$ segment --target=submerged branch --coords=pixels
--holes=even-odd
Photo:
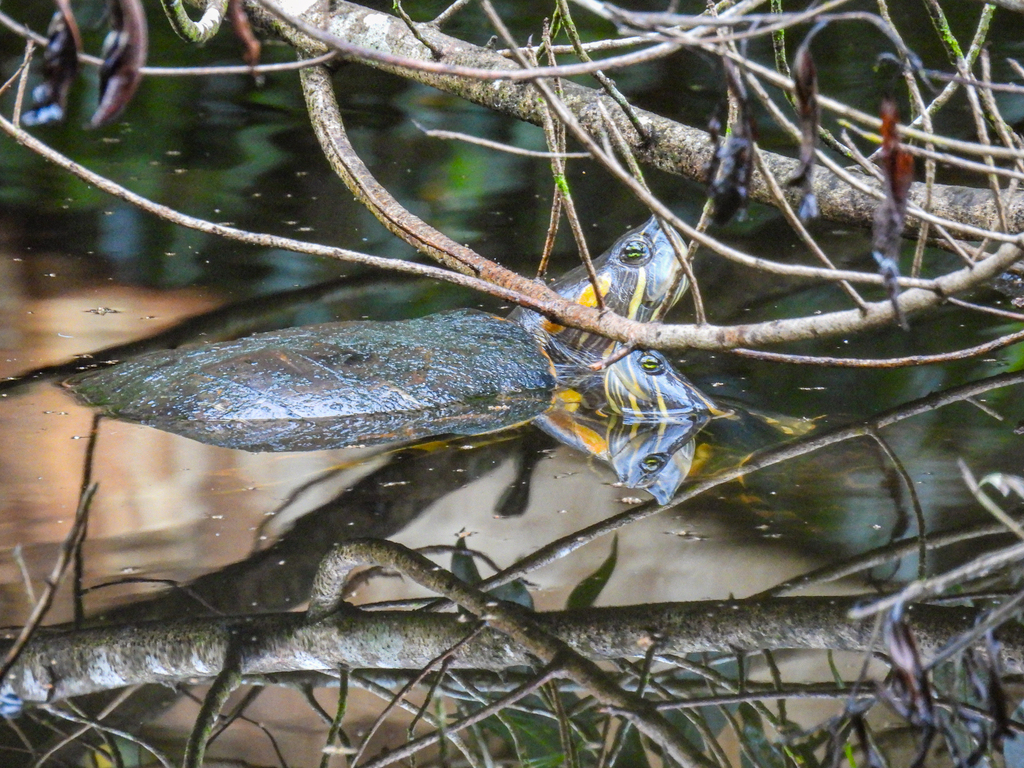
[[[376,612],[349,610],[310,624],[302,613],[153,622],[66,632],[42,631],[28,644],[3,686],[27,702],[55,701],[82,694],[140,683],[169,683],[187,679],[211,680],[221,672],[233,648],[239,647],[241,675],[248,676],[304,671],[335,672],[338,668],[419,669],[463,639],[470,628],[458,615],[400,611]],[[653,604],[531,614],[530,621],[592,661],[642,657],[652,638],[657,637],[659,653],[679,654],[793,649],[867,651],[872,635],[871,623],[851,623],[847,613],[864,602],[864,597],[845,597],[778,598],[754,602],[740,600]],[[505,634],[488,627],[452,657],[452,669],[503,670],[513,666],[533,664],[534,657]],[[952,637],[971,628],[980,612],[968,608],[916,605],[907,607],[924,654],[934,653]],[[1024,628],[1010,624],[1000,631],[1007,671],[1024,673]]]

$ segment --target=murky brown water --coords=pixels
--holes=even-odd
[[[86,587],[128,576],[196,582],[204,597],[223,611],[276,610],[302,605],[314,565],[334,536],[376,534],[412,546],[453,544],[461,532],[501,565],[650,497],[618,486],[611,470],[525,426],[505,435],[410,452],[384,448],[287,454],[253,454],[208,446],[149,428],[103,420],[92,475],[98,485],[84,551]],[[161,225],[73,182],[3,138],[0,148],[0,378],[151,335],[218,306],[335,277],[347,270],[303,257],[245,249]],[[390,255],[411,255],[357,208],[324,166],[305,123],[293,76],[257,91],[243,78],[148,83],[127,122],[101,134],[77,132],[85,104],[68,126],[39,133],[62,150],[157,200],[211,218]],[[869,440],[858,440],[784,464],[620,531],[620,565],[600,598],[601,605],[750,595],[803,572],[917,531],[911,505],[890,463]],[[358,147],[381,181],[439,228],[505,263],[526,269],[543,240],[550,180],[545,164],[425,139],[410,122],[450,123],[452,99],[358,69],[341,92]],[[48,573],[77,506],[92,415],[49,379],[0,393],[0,601],[3,625],[21,623],[30,607],[13,550],[19,546],[36,589]],[[815,419],[819,431],[1021,363],[1013,348],[990,358],[939,368],[865,373],[759,364],[720,355],[688,354],[679,362],[704,391],[774,418]],[[986,409],[962,401],[883,431],[916,487],[929,529],[938,530],[986,519],[961,480],[955,461],[962,457],[979,477],[993,471],[1024,475],[1024,438],[1013,431],[1024,417],[1024,399],[1011,387],[981,396]],[[340,293],[244,323],[244,332],[337,319],[410,317],[482,301],[459,290],[355,277]],[[983,324],[965,328],[939,314],[911,338],[889,329],[856,341],[828,340],[815,353],[905,354],[993,336]],[[772,316],[793,301],[829,301],[815,291],[765,296],[756,282],[708,270],[704,294],[718,320]],[[597,251],[647,216],[592,172],[573,179]],[[251,715],[285,722],[274,730],[294,764],[311,764],[324,730],[293,691],[275,691]],[[714,427],[698,452],[697,475],[788,437],[757,419]],[[560,608],[575,584],[604,560],[611,545],[607,536],[531,576],[538,608]],[[796,248],[775,214],[757,208],[733,236],[743,247]],[[163,585],[128,583],[87,594],[86,612],[99,615],[163,592]],[[460,129],[505,140],[535,131],[460,105]],[[219,742],[218,753],[263,764],[274,758],[265,743],[240,731]],[[519,462],[544,450],[527,479],[530,494],[510,517],[498,514]],[[698,211],[701,195],[677,181],[654,176],[654,187],[679,210]],[[863,256],[863,234],[822,232],[838,260]],[[183,701],[151,732],[180,735],[194,721],[196,705]],[[399,580],[377,580],[358,597],[370,602],[417,594]],[[20,44],[0,32],[0,66],[8,74],[20,57]],[[917,561],[908,557],[896,568],[879,569],[874,578],[913,577]],[[67,621],[73,609],[65,589],[49,619]],[[184,55],[160,32],[156,50],[170,58]],[[868,583],[857,577],[829,589],[861,592]],[[232,56],[230,41],[211,48],[210,58]],[[560,245],[559,269],[571,263],[569,239]],[[809,723],[828,709],[808,704]],[[3,10],[18,15],[28,4],[6,3]]]

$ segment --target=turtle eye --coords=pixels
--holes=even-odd
[[[644,353],[639,360],[639,365],[643,371],[651,375],[662,375],[665,371],[665,364],[663,360],[651,353]]]
[[[668,458],[666,454],[660,453],[647,455],[641,462],[642,469],[647,473],[653,473],[657,472],[663,468],[667,462]]]
[[[645,263],[650,259],[651,251],[646,241],[638,238],[628,241],[624,246],[622,250],[622,259],[625,263],[634,264],[640,264]]]

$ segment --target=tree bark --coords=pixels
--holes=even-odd
[[[600,91],[563,80],[564,101],[590,134],[599,139],[603,126],[600,105],[612,116],[639,161],[659,169],[703,183],[712,147],[709,133],[644,110],[635,110],[652,133],[652,141],[644,142],[618,105]],[[426,62],[435,62],[432,53],[414,37],[401,19],[348,2],[335,2],[328,14],[314,8],[320,4],[306,0],[281,3],[292,15],[301,15],[319,28],[360,47]],[[469,78],[412,70],[382,62],[362,60],[366,64],[430,86],[506,115],[538,125],[542,124],[537,92],[527,81],[475,80]],[[854,189],[826,168],[817,167],[813,183],[822,218],[838,224],[871,228],[877,200]],[[941,218],[986,230],[997,217],[990,189],[937,184],[933,185],[930,210]],[[494,70],[517,70],[517,65],[497,52],[448,36],[426,23],[418,26],[424,37],[443,54],[442,63]],[[247,0],[246,6],[256,24],[288,41],[305,57],[327,53],[328,47],[273,17],[254,0]],[[780,179],[792,178],[800,164],[796,159],[764,150],[765,165]],[[1019,193],[1004,202],[1010,233],[1024,231],[1024,195]],[[774,200],[762,176],[755,172],[750,191],[751,199],[771,205]],[[925,206],[925,184],[916,182],[911,188],[910,203]],[[786,191],[791,206],[798,208],[803,190],[793,187]],[[867,185],[877,187],[875,180],[862,177]],[[918,221],[910,220],[907,228],[916,229]]]
[[[243,676],[300,671],[334,671],[340,668],[420,669],[462,639],[472,627],[454,614],[358,610],[340,613],[311,624],[301,612],[244,617],[165,621],[65,632],[44,631],[31,641],[5,681],[3,692],[13,692],[26,702],[45,702],[134,684],[213,679],[222,668],[231,650],[239,650]],[[653,640],[664,654],[753,652],[785,649],[867,651],[872,638],[872,623],[851,623],[846,613],[864,599],[813,597],[746,602],[742,600],[651,604],[534,614],[534,622],[593,661],[642,657]],[[949,639],[972,628],[980,612],[968,608],[907,605],[908,619],[925,658],[938,651]],[[531,656],[498,631],[486,630],[454,656],[453,668],[497,671],[534,662]],[[1012,622],[999,630],[1005,671],[1024,674],[1024,628]]]

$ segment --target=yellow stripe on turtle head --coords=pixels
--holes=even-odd
[[[581,293],[577,301],[579,304],[590,307],[596,307],[598,304],[593,284],[588,284]],[[601,297],[604,298],[607,294],[611,285],[611,279],[606,276],[602,275],[598,277],[598,285]]]
[[[647,279],[647,272],[643,269],[637,270],[637,283],[628,307],[628,312],[626,317],[631,318],[636,318],[638,309],[644,297]]]
[[[583,401],[583,397],[579,391],[570,389],[557,390],[553,398],[554,406],[571,413],[576,412],[581,406]]]
[[[658,410],[664,417],[669,417],[669,410],[667,406],[662,393],[660,387],[656,387]]]

